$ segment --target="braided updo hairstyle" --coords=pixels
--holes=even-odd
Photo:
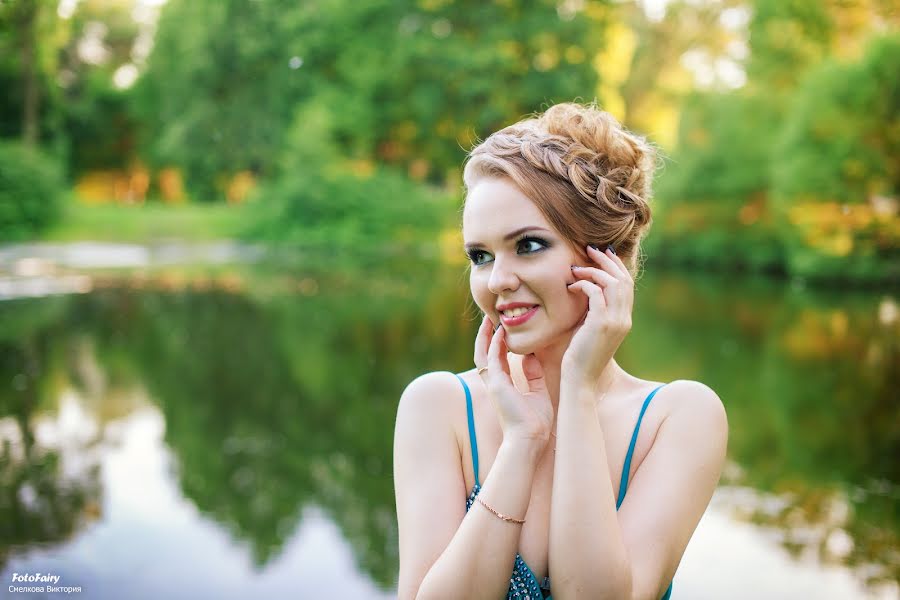
[[[495,132],[470,152],[464,169],[464,184],[470,190],[481,177],[505,177],[512,181],[539,209],[553,226],[584,256],[584,246],[593,244],[602,250],[610,243],[634,276],[637,272],[641,240],[651,224],[650,200],[652,179],[656,166],[656,151],[645,139],[626,130],[609,114],[593,105],[565,103],[554,105],[542,114],[524,120]]]

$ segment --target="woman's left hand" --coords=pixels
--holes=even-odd
[[[602,252],[588,245],[587,253],[597,266],[573,268],[572,273],[578,280],[567,287],[573,293],[584,293],[588,298],[588,309],[569,345],[563,357],[561,383],[596,392],[601,374],[632,327],[632,315],[634,283],[628,270],[620,258],[609,250]]]

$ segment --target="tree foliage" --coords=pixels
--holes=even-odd
[[[861,61],[852,63],[830,60],[809,73],[797,90],[773,162],[773,193],[784,202],[804,198],[815,198],[851,203],[867,203],[872,195],[900,197],[900,34],[874,40]]]
[[[64,191],[60,167],[57,161],[38,150],[16,142],[1,142],[0,147],[0,240],[4,241],[28,239],[47,228],[59,218],[62,198]]]
[[[746,63],[748,82],[742,88],[726,93],[716,91],[695,93],[683,105],[677,148],[658,192],[664,215],[649,246],[665,258],[725,266],[744,265],[754,268],[782,268],[804,277],[876,280],[900,277],[891,265],[888,249],[897,244],[898,163],[898,65],[896,35],[872,42],[871,33],[878,23],[897,22],[898,16],[878,3],[854,2],[835,4],[800,1],[756,0],[749,26],[750,56]],[[847,204],[860,205],[855,213]],[[845,260],[854,253],[856,261]]]
[[[183,166],[193,184],[214,187],[218,178],[245,168],[264,175],[273,173],[286,130],[298,105],[315,103],[330,109],[333,136],[345,156],[410,168],[415,177],[442,181],[446,171],[458,168],[464,146],[504,122],[539,108],[541,104],[577,97],[593,98],[598,77],[590,59],[602,43],[606,4],[592,0],[573,13],[560,12],[556,1],[487,3],[465,0],[454,2],[377,0],[369,3],[344,0],[300,4],[284,0],[257,4],[246,0],[171,0],[164,8],[153,53],[141,86],[150,152],[156,162]]]
[[[58,87],[53,79],[57,70],[58,22],[55,16],[55,3],[51,0],[22,0],[15,2],[0,2],[0,89],[5,90],[0,96],[0,137],[19,137],[27,144],[32,146],[51,139],[58,133],[59,119],[58,111],[60,107]]]
[[[448,217],[455,199],[433,187],[414,182],[394,167],[363,160],[353,160],[343,156],[334,137],[333,113],[315,102],[299,108],[287,135],[286,145],[275,177],[260,190],[260,215],[250,235],[313,250],[323,250],[333,257],[342,249],[349,249],[357,261],[376,259],[382,252],[400,250],[414,243],[420,245],[441,228],[449,225]]]
[[[900,36],[895,34],[874,41],[859,62],[831,60],[810,72],[799,87],[773,158],[772,195],[776,200],[791,271],[812,278],[838,274],[845,279],[861,280],[900,279],[900,220],[897,215],[900,198]]]

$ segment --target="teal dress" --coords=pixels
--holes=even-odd
[[[515,559],[507,596],[508,600],[515,599],[532,600],[551,599],[550,580],[549,576],[539,583],[533,572],[521,556],[517,553]],[[469,388],[463,379],[457,375],[465,391],[468,421],[468,426],[475,479],[475,484],[470,494],[466,500],[466,511],[470,509],[481,489],[478,474],[478,456],[473,414],[471,393]],[[651,400],[663,384],[652,391],[645,400],[641,409],[626,456],[621,478],[619,495],[616,506],[617,511],[624,500],[627,489],[627,482],[634,450],[643,416]],[[661,600],[669,600],[672,592],[671,582]]]

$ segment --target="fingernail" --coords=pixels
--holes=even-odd
[[[593,244],[589,244],[589,247],[595,250],[599,251],[599,249],[597,245]]]
[[[607,248],[607,250],[611,251],[614,254],[616,254],[616,252],[612,245],[608,245]]]
[[[495,334],[500,327],[502,323],[497,323],[493,330]]]
[[[571,268],[573,270],[581,269],[584,268],[584,267],[576,265],[572,265]]]

